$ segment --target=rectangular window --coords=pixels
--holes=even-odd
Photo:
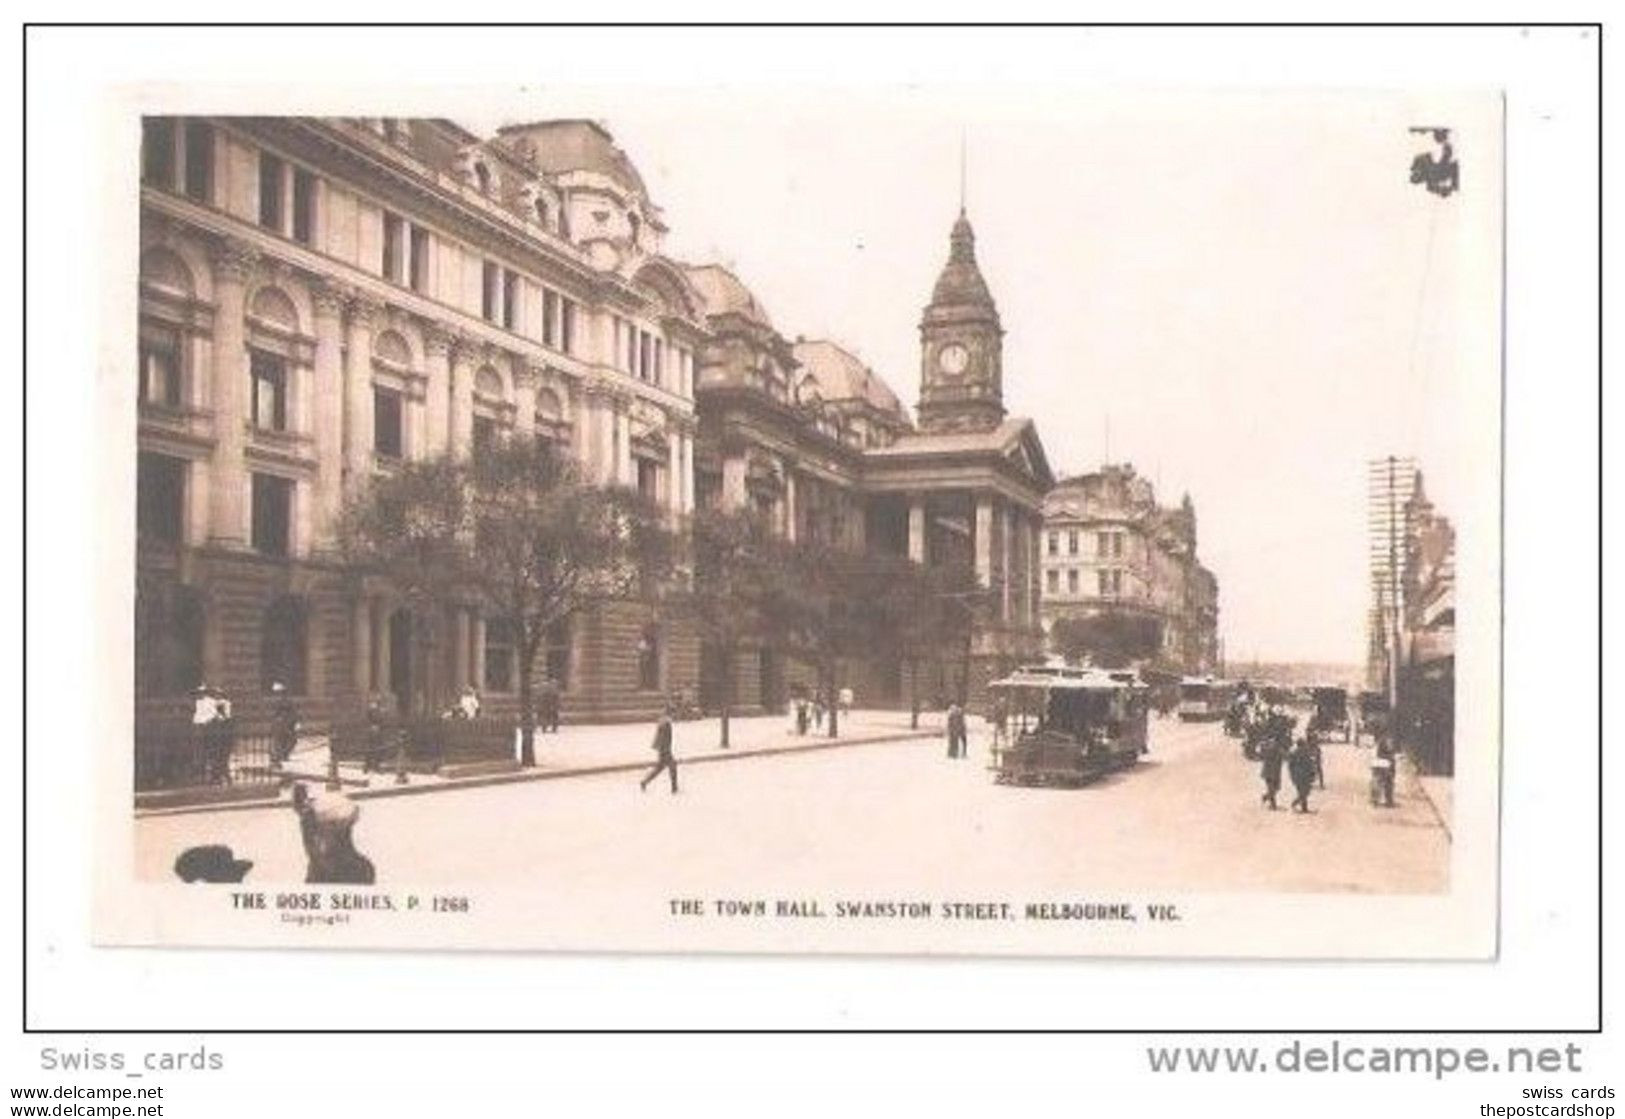
[[[482,286],[482,317],[491,322],[497,322],[498,293],[500,278],[500,268],[493,262],[487,261],[483,263]]]
[[[1046,587],[1047,591],[1053,594],[1058,592],[1059,588],[1059,571],[1051,569],[1046,572]]]
[[[142,403],[178,408],[182,405],[181,339],[179,331],[173,327],[142,325],[139,339],[140,390]]]
[[[555,323],[558,313],[558,296],[551,290],[544,290],[543,297],[543,344],[551,347],[556,344],[557,333]]]
[[[289,552],[292,494],[293,484],[290,480],[256,472],[252,477],[252,545],[255,550],[266,555],[286,556]]]
[[[1097,584],[1098,594],[1103,597],[1107,596],[1110,592],[1110,585],[1109,572],[1104,569],[1097,571]]]
[[[489,417],[476,415],[472,420],[472,443],[475,453],[482,452],[493,444],[496,437],[496,422]]]
[[[516,640],[513,624],[507,619],[487,619],[485,627],[484,674],[482,685],[487,692],[505,693],[515,691]]]
[[[652,504],[659,502],[659,491],[660,469],[656,463],[639,457],[636,461],[638,491],[641,497]]]
[[[206,123],[199,121],[188,121],[184,129],[184,189],[187,196],[196,201],[206,203],[211,202],[213,175],[213,135],[211,127]]]
[[[1073,568],[1068,570],[1067,575],[1068,592],[1075,595],[1079,592],[1079,573],[1077,569]]]
[[[286,429],[287,415],[286,407],[287,387],[286,360],[277,355],[255,350],[250,354],[250,376],[251,380],[250,413],[253,426],[265,430],[282,431]]]
[[[175,162],[176,130],[173,118],[142,118],[142,181],[146,184],[172,191],[176,185]]]
[[[561,297],[561,350],[567,354],[574,354],[575,319],[576,307],[573,301],[566,297]]]
[[[295,169],[293,176],[293,238],[306,245],[313,245],[315,240],[316,210],[316,180],[314,174],[302,169]]]
[[[1078,530],[1074,529],[1068,531],[1068,555],[1078,555],[1079,539]]]
[[[386,279],[397,283],[401,282],[401,268],[404,260],[403,245],[404,221],[399,215],[386,211],[382,214],[382,230],[380,274]]]
[[[664,351],[665,347],[663,340],[657,337],[654,341],[654,361],[651,379],[652,383],[659,385],[663,384]]]
[[[1054,557],[1060,553],[1059,540],[1059,532],[1051,531],[1048,535],[1048,554]]]
[[[283,195],[283,162],[271,153],[261,152],[259,164],[259,224],[263,227],[281,232],[283,228],[284,202]]]
[[[139,452],[137,482],[137,527],[139,536],[169,543],[179,543],[183,540],[185,489],[187,462],[183,459],[150,452]]]
[[[393,459],[400,459],[404,453],[403,424],[403,404],[401,394],[385,388],[374,387],[374,450],[380,456]]]
[[[419,292],[426,292],[428,288],[429,238],[428,231],[420,227],[412,226],[410,240],[409,282],[412,289]]]
[[[513,270],[503,270],[502,305],[502,325],[509,330],[514,329],[517,322],[519,302],[519,276]]]
[[[1114,569],[1111,573],[1111,591],[1114,596],[1120,596],[1122,593],[1122,571]]]

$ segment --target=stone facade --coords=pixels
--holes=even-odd
[[[1059,619],[1110,616],[1144,620],[1155,635],[1156,652],[1146,659],[1162,668],[1187,673],[1208,673],[1219,669],[1217,581],[1197,558],[1196,514],[1188,494],[1177,508],[1158,505],[1152,484],[1127,464],[1109,464],[1094,472],[1065,479],[1047,494],[1044,505],[1043,620],[1047,635]]]
[[[333,553],[335,520],[348,493],[402,463],[505,434],[552,439],[575,455],[596,481],[640,487],[680,518],[692,508],[693,360],[709,337],[679,266],[660,255],[664,222],[629,162],[599,125],[571,120],[513,127],[484,140],[445,120],[149,117],[144,123],[141,205],[137,622],[137,703],[178,695],[201,679],[227,689],[251,718],[273,679],[283,679],[315,721],[368,694],[392,693],[403,708],[428,709],[471,682],[500,710],[516,693],[512,645],[472,601],[410,611],[387,584],[342,570]],[[696,640],[640,602],[603,602],[557,635],[544,660],[565,683],[565,712],[581,719],[651,715],[668,690],[697,683]]]
[[[885,380],[834,341],[785,338],[739,278],[715,264],[689,270],[690,280],[704,293],[711,343],[701,354],[696,394],[700,417],[696,479],[697,504],[758,510],[781,535],[973,569],[984,595],[968,659],[948,652],[923,669],[920,687],[926,698],[956,696],[964,673],[967,698],[979,704],[987,681],[1041,652],[1036,558],[1042,496],[1053,480],[1033,422],[1004,415],[1001,332],[992,298],[976,264],[971,225],[962,212],[950,234],[950,255],[921,320],[920,424],[916,427]],[[736,663],[736,695],[744,706],[773,706],[795,685],[811,686],[811,674],[769,643]],[[907,703],[903,669],[893,662],[842,665],[838,674],[865,706]],[[719,691],[709,676],[702,696]]]
[[[432,710],[472,683],[497,713],[516,704],[515,647],[475,600],[411,608],[385,580],[344,569],[335,552],[335,525],[348,496],[401,464],[507,436],[550,439],[577,459],[593,481],[635,487],[668,509],[676,526],[701,502],[760,508],[784,535],[894,551],[924,562],[971,561],[988,595],[987,621],[973,643],[979,679],[1038,651],[1036,556],[1041,499],[1052,480],[1033,424],[1003,415],[999,324],[963,213],[953,228],[949,261],[923,317],[920,428],[880,377],[835,342],[784,338],[746,287],[723,267],[686,265],[662,254],[666,223],[633,164],[597,123],[546,120],[479,137],[446,119],[148,118],[143,122],[138,374],[137,704],[171,703],[201,680],[226,689],[249,719],[265,708],[272,680],[285,682],[312,723],[358,708],[367,696],[390,695],[401,709]],[[694,627],[646,602],[602,601],[550,638],[537,670],[561,681],[567,719],[649,718],[673,690],[701,691],[704,659]],[[798,669],[770,645],[737,662],[744,706],[778,705]],[[875,699],[898,697],[896,666],[847,673]]]

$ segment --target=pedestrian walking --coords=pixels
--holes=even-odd
[[[964,712],[958,703],[952,703],[949,708],[946,721],[947,739],[947,755],[950,759],[966,757],[966,725]]]
[[[644,777],[640,783],[640,791],[646,791],[648,784],[664,770],[669,773],[671,794],[678,794],[678,774],[672,746],[673,734],[670,712],[662,713],[655,730],[652,746],[657,756],[657,763]]]
[[[541,683],[538,700],[538,711],[541,730],[545,733],[557,733],[559,728],[561,703],[561,696],[558,683],[548,676]]]
[[[1371,777],[1370,800],[1373,806],[1394,807],[1395,768],[1395,760],[1392,749],[1385,737],[1378,736],[1371,764]]]
[[[298,711],[282,681],[273,681],[271,688],[273,699],[272,719],[273,737],[271,764],[273,769],[280,769],[291,755],[296,744],[299,727]]]
[[[1002,695],[995,702],[992,713],[993,735],[993,748],[996,753],[1005,747],[1010,713],[1008,698]]]
[[[1314,750],[1309,737],[1305,736],[1295,742],[1288,757],[1287,766],[1296,794],[1291,803],[1292,810],[1305,813],[1309,812],[1309,797],[1315,781],[1315,767]]]
[[[1274,735],[1266,735],[1259,744],[1258,751],[1261,762],[1260,772],[1265,788],[1260,802],[1272,810],[1276,810],[1278,806],[1276,799],[1281,785],[1284,754],[1279,742]]]

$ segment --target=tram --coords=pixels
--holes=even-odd
[[[1150,704],[1149,688],[1132,672],[1112,672],[1087,668],[1036,666],[1022,668],[990,685],[995,695],[1003,697],[1008,705],[1010,744],[998,754],[992,769],[999,784],[1077,787],[1113,770],[1134,765],[1147,749],[1147,714]]]

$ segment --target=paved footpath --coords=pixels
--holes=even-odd
[[[652,744],[655,723],[569,724],[556,733],[535,735],[536,767],[447,778],[437,774],[413,774],[405,785],[397,784],[394,773],[365,773],[359,763],[342,762],[338,773],[347,793],[359,799],[393,796],[647,768],[655,762]],[[797,735],[787,715],[735,716],[730,721],[729,749],[720,747],[720,719],[714,718],[674,722],[673,749],[679,763],[707,762],[944,736],[944,713],[921,712],[917,729],[912,727],[908,711],[855,710],[840,717],[837,737],[828,737],[827,726]],[[329,773],[329,757],[325,737],[304,740],[285,766],[288,776],[325,783]],[[279,799],[156,809],[138,815],[247,809],[287,801],[286,791]]]

